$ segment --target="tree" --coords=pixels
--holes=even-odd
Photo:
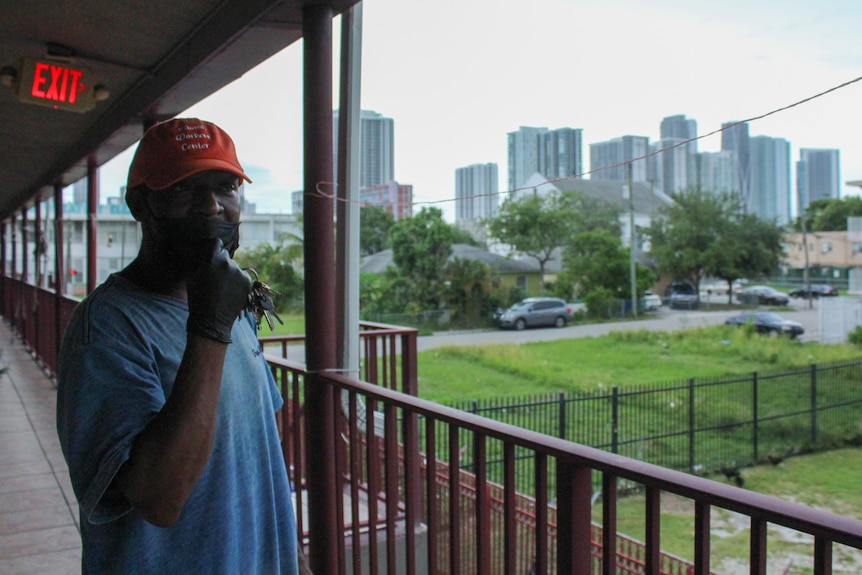
[[[851,196],[840,199],[823,199],[812,201],[804,213],[797,218],[793,225],[795,231],[802,231],[802,223],[800,218],[807,217],[808,232],[836,231],[847,231],[847,217],[862,217],[862,198],[855,196]]]
[[[476,320],[484,316],[489,316],[496,304],[492,300],[492,296],[499,288],[500,281],[488,265],[481,261],[456,257],[447,264],[445,272],[447,280],[447,303],[456,319]]]
[[[505,202],[498,215],[486,221],[490,236],[511,247],[514,251],[534,258],[540,266],[540,274],[544,280],[545,267],[557,248],[568,244],[575,235],[583,231],[602,229],[619,234],[618,210],[608,202],[591,198],[577,190],[543,195],[532,195]]]
[[[726,222],[722,230],[721,244],[723,249],[715,253],[713,262],[707,266],[710,274],[727,282],[728,286],[728,304],[732,303],[733,282],[738,279],[767,275],[776,271],[782,262],[782,230],[780,226],[751,214],[743,214]]]
[[[729,220],[736,214],[738,204],[732,195],[713,193],[694,187],[671,194],[672,204],[661,206],[658,218],[654,219],[646,233],[651,238],[651,252],[661,273],[669,275],[673,279],[687,279],[699,291],[700,281],[717,267],[716,263],[722,260],[731,247],[727,233]]]
[[[390,212],[379,206],[362,206],[360,209],[360,231],[359,238],[361,255],[370,255],[384,250],[389,247],[389,232],[395,222],[394,217]]]
[[[434,207],[423,207],[417,215],[400,220],[393,225],[390,231],[390,237],[393,253],[393,261],[396,267],[394,279],[400,280],[409,292],[409,300],[417,312],[428,308],[437,309],[442,301],[445,288],[444,268],[452,252],[452,227],[442,219],[442,210]]]
[[[590,315],[601,316],[615,299],[630,299],[631,292],[630,261],[629,250],[623,247],[620,237],[603,230],[581,232],[564,251],[563,270],[558,279],[559,285],[574,286],[579,298],[586,299]],[[654,283],[654,276],[648,268],[639,265],[636,271],[637,281],[636,290],[639,297]]]

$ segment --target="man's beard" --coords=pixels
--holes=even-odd
[[[197,267],[204,259],[209,257],[213,238],[217,238],[221,240],[225,248],[232,257],[239,245],[239,223],[228,222],[220,218],[199,218],[165,219],[151,218],[146,222],[158,252],[166,256],[164,259],[166,264],[181,275]]]

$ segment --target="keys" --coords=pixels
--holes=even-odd
[[[258,331],[261,326],[261,320],[265,318],[270,330],[274,331],[273,317],[283,326],[283,322],[279,317],[275,311],[274,303],[270,295],[279,295],[279,292],[273,290],[266,284],[260,281],[258,275],[255,270],[251,268],[246,269],[254,278],[251,291],[249,292],[247,309],[252,312],[256,319]]]

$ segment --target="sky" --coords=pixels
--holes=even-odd
[[[395,180],[413,186],[415,213],[425,205],[440,207],[448,221],[454,221],[455,169],[476,163],[498,163],[501,193],[508,189],[507,134],[523,126],[583,129],[584,164],[589,169],[589,144],[631,134],[657,139],[662,118],[680,113],[697,120],[699,136],[720,129],[722,123],[757,117],[862,77],[862,44],[858,40],[862,3],[857,0],[687,0],[434,0],[363,0],[362,107],[395,120]],[[299,41],[184,113],[218,123],[235,139],[240,160],[255,183],[246,187],[246,197],[262,212],[290,213],[290,193],[302,188],[302,45]],[[859,188],[844,187],[843,182],[862,179],[862,80],[828,94],[748,124],[750,134],[788,139],[792,165],[799,159],[799,148],[836,148],[840,150],[842,195],[858,194]],[[102,198],[119,195],[131,158],[132,148],[104,166],[100,174]],[[699,151],[719,151],[721,136],[717,134],[698,141]],[[333,40],[340,41],[337,18]],[[339,49],[333,51],[337,76]]]

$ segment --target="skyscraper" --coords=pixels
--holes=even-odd
[[[786,139],[765,136],[750,137],[750,190],[746,211],[764,219],[773,220],[780,225],[790,222],[791,205],[790,144]]]
[[[522,127],[517,131],[508,133],[508,186],[509,192],[518,189],[536,172],[550,179],[555,179],[580,175],[583,171],[582,154],[582,129],[564,128],[550,130],[545,127]]]
[[[755,136],[750,139],[751,179],[746,212],[768,220],[773,220],[780,225],[790,222],[790,142],[782,138],[771,138],[767,136]]]
[[[481,220],[495,216],[499,202],[498,192],[499,188],[498,167],[496,163],[488,163],[484,164],[477,164],[455,169],[456,187],[455,219],[456,223]]]
[[[837,200],[840,196],[840,181],[839,150],[835,149],[808,149],[802,148],[800,152],[800,159],[797,163],[797,180],[798,202],[799,211],[804,211],[813,200],[832,198]]]
[[[591,155],[590,162],[590,179],[597,180],[627,182],[629,174],[627,162],[640,157],[646,156],[649,150],[649,137],[627,135],[607,141],[590,144]],[[648,183],[647,159],[641,159],[632,162],[632,182]]]
[[[702,190],[717,193],[739,193],[738,186],[736,159],[736,153],[728,151],[720,152],[701,152],[696,155],[697,173],[697,184]]]
[[[736,158],[737,176],[737,189],[740,195],[740,202],[743,207],[747,209],[750,190],[750,148],[748,124],[744,122],[725,122],[722,126],[721,150],[733,152]]]
[[[674,161],[684,158],[686,178],[684,182],[677,182],[678,187],[685,187],[697,184],[696,157],[698,151],[697,132],[697,120],[687,118],[684,114],[665,117],[662,121],[660,127],[661,142],[671,139],[675,139],[677,144],[686,141],[678,148],[674,148],[674,152],[682,149],[682,154],[676,152]],[[671,168],[677,173],[681,173],[680,168]],[[661,148],[666,148],[667,144],[662,143]],[[665,190],[666,193],[675,190]]]
[[[394,180],[394,121],[374,111],[362,110],[360,116],[360,188],[385,185]],[[333,115],[333,142],[334,174],[333,181],[337,180],[338,166],[338,157],[337,153],[338,139],[338,126],[339,110],[334,110]]]
[[[671,137],[664,137],[660,140],[650,144],[650,152],[662,151],[648,158],[648,174],[647,178],[656,188],[669,195],[696,184],[697,180],[695,171],[696,167],[695,155],[690,154],[683,139]]]

